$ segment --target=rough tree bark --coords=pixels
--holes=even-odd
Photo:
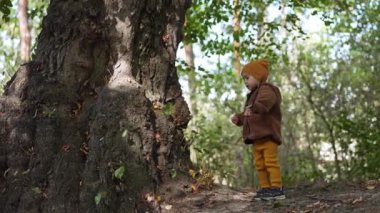
[[[0,197],[0,209],[6,212],[126,212],[144,210],[145,206],[139,201],[142,193],[156,190],[160,183],[168,180],[170,171],[184,169],[189,165],[188,145],[184,139],[182,129],[186,127],[190,117],[188,108],[183,98],[175,67],[176,49],[182,38],[182,29],[185,11],[191,3],[187,0],[169,1],[133,0],[70,0],[64,1],[52,0],[37,42],[36,56],[31,62],[21,67],[6,86],[4,95],[0,101],[0,170],[1,174]],[[120,174],[115,177],[116,169]]]

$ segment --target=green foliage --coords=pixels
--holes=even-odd
[[[8,17],[6,21],[2,22],[0,26],[1,33],[0,34],[0,76],[0,93],[4,92],[3,91],[3,87],[7,81],[11,78],[17,69],[21,62],[19,51],[19,47],[20,43],[19,38],[19,32],[17,14],[16,8],[10,7],[10,12]]]
[[[0,0],[0,19],[1,19],[6,22],[9,21],[9,16],[11,12],[12,3],[11,0]],[[0,26],[1,28],[1,24]]]
[[[371,108],[370,110],[366,111],[366,115],[355,118],[350,118],[350,112],[342,112],[337,123],[342,133],[348,140],[348,144],[343,144],[344,151],[348,153],[350,160],[348,163],[347,174],[350,178],[360,177],[368,179],[374,179],[378,178],[380,171],[379,164],[380,166],[380,151],[379,153],[380,145],[380,122],[378,118],[379,112]],[[349,146],[352,145],[352,148]]]
[[[124,177],[125,173],[125,166],[120,166],[119,168],[115,170],[113,176],[114,174],[114,177],[120,180]]]
[[[236,128],[235,131],[232,131],[231,124],[226,123],[226,118],[217,120],[217,117],[213,116],[221,116],[220,114],[218,115],[212,115],[213,117],[208,119],[203,116],[198,117],[197,124],[197,131],[192,131],[187,132],[187,136],[189,141],[193,143],[192,148],[196,151],[196,155],[197,163],[200,167],[213,171],[220,179],[225,179],[229,182],[233,181],[233,161],[235,153],[232,148],[238,142],[236,138]]]
[[[192,120],[189,127],[186,131],[186,135],[188,139],[192,144],[191,149],[195,151],[195,161],[200,167],[211,171],[216,175],[219,182],[225,182],[229,184],[243,182],[248,179],[249,174],[239,177],[235,170],[235,159],[239,158],[242,165],[246,165],[247,171],[252,171],[252,166],[250,163],[246,164],[243,163],[245,152],[242,150],[249,147],[244,147],[240,137],[240,129],[234,126],[229,120],[231,114],[240,110],[244,100],[240,95],[242,92],[241,82],[232,69],[226,70],[224,65],[219,64],[216,70],[197,69],[196,82],[197,91],[196,100],[202,109]],[[231,92],[236,92],[236,94],[227,94]]]
[[[234,184],[247,185],[251,179],[251,170],[250,153],[241,150],[242,144],[232,145],[230,141],[239,141],[240,130],[229,123],[229,117],[232,113],[240,111],[244,100],[243,90],[241,82],[232,70],[233,40],[241,41],[239,52],[243,61],[264,57],[268,58],[272,61],[270,81],[279,86],[282,91],[283,130],[284,144],[279,151],[285,183],[290,184],[319,178],[332,179],[338,178],[338,171],[341,178],[357,179],[378,177],[380,173],[378,168],[379,162],[379,112],[378,92],[380,88],[379,80],[380,34],[379,20],[380,2],[372,0],[361,1],[240,1],[240,5],[234,8],[231,2],[215,1],[197,1],[188,12],[185,33],[185,41],[201,48],[201,57],[219,58],[206,65],[196,66],[195,70],[188,69],[182,61],[178,64],[183,78],[195,77],[195,82],[190,85],[195,94],[191,94],[191,102],[195,102],[199,112],[195,116],[190,125],[195,132],[189,131],[187,135],[193,144],[197,164],[210,169],[219,176],[240,174],[238,180]],[[325,28],[316,35],[307,34],[301,27],[301,20],[310,15],[319,17],[325,24]],[[240,11],[241,31],[237,34],[232,28],[233,12],[236,8]],[[274,6],[283,12],[276,17],[268,17],[268,8]],[[243,154],[243,161],[236,159],[239,152]],[[313,35],[315,41],[308,38]],[[284,31],[285,36],[278,36]],[[335,153],[331,147],[335,145]]]
[[[20,36],[19,23],[17,13],[17,1],[15,0],[12,1],[8,0],[0,0],[0,60],[0,94],[3,92],[3,88],[6,82],[11,79],[11,78],[21,64],[20,51]],[[31,31],[32,43],[32,51],[34,51],[35,44],[35,40],[37,36],[41,29],[42,20],[46,13],[46,11],[49,1],[45,0],[34,0],[29,2],[29,8],[28,12],[29,18],[29,27]]]
[[[233,52],[232,39],[243,41],[240,46],[240,54],[245,55],[247,54],[252,55],[252,50],[257,54],[260,50],[264,50],[264,48],[275,44],[274,42],[267,42],[275,40],[266,36],[267,34],[258,35],[256,30],[258,26],[257,24],[253,24],[263,17],[262,15],[263,11],[257,11],[252,14],[253,6],[253,1],[241,1],[243,5],[239,6],[238,8],[234,8],[230,2],[216,0],[210,1],[197,0],[193,2],[193,6],[188,11],[187,16],[187,20],[185,28],[185,43],[199,43],[203,52],[208,56],[213,54],[222,55]],[[231,23],[234,10],[241,10],[242,18],[241,32],[233,32]],[[257,44],[259,36],[263,42],[260,47],[263,47],[263,49],[258,50],[259,45]],[[273,27],[271,28],[267,28],[267,30],[277,30]],[[267,24],[271,26],[275,26],[272,22]],[[266,26],[265,24],[262,26],[263,30]],[[259,3],[258,5],[263,5],[263,3]],[[244,42],[245,40],[249,40],[249,42]],[[255,49],[253,45],[257,45]],[[219,30],[222,33],[218,33]]]
[[[102,199],[103,199],[107,196],[107,192],[103,191],[99,191],[101,192],[98,192],[94,199],[97,206],[98,205],[99,205]]]
[[[170,177],[174,179],[175,178],[177,177],[177,171],[175,169],[171,169],[170,172]]]
[[[334,31],[335,35],[325,39],[318,43],[303,43],[295,48],[300,53],[293,57],[293,63],[289,63],[288,57],[284,53],[284,64],[280,68],[296,90],[294,94],[301,102],[297,108],[297,104],[287,105],[296,111],[303,112],[296,120],[308,115],[308,111],[312,113],[308,117],[313,119],[308,121],[311,126],[300,125],[296,121],[284,126],[298,131],[292,134],[293,141],[295,135],[301,139],[305,132],[309,132],[309,145],[314,153],[320,170],[315,173],[325,177],[336,178],[337,170],[336,160],[331,159],[326,161],[320,156],[320,152],[326,152],[323,147],[334,142],[337,148],[336,156],[341,173],[342,178],[356,179],[373,178],[379,175],[379,170],[374,165],[378,164],[378,154],[372,150],[378,150],[379,146],[377,142],[379,138],[378,130],[375,130],[378,125],[379,110],[373,110],[377,102],[377,91],[379,91],[379,76],[376,72],[380,66],[375,58],[379,57],[378,49],[379,41],[375,38],[380,36],[379,30],[363,30],[359,33],[351,30],[356,24],[350,25],[343,19],[338,19],[328,30]],[[370,29],[375,19],[369,13],[365,20],[372,20],[362,29]],[[359,14],[366,14],[374,8],[358,6]],[[364,17],[357,18],[348,22],[359,24]],[[345,11],[341,11],[339,16],[344,18]],[[336,41],[336,37],[342,38]],[[285,113],[285,119],[289,119]],[[311,165],[316,164],[310,161]],[[285,48],[284,52],[289,52]],[[379,3],[377,7],[379,12]]]
[[[39,194],[43,193],[42,192],[41,188],[37,187],[32,187],[31,189],[34,193]]]
[[[165,104],[162,111],[164,115],[171,115],[173,112],[174,108],[174,104],[172,103],[168,103],[166,104]]]

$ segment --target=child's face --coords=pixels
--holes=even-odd
[[[244,73],[242,73],[242,76],[244,80],[244,82],[247,88],[251,91],[252,91],[257,88],[260,82],[253,77]]]

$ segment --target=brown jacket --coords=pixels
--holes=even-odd
[[[269,83],[262,83],[259,88],[247,95],[247,100],[245,104],[245,108],[248,107],[252,110],[252,116],[244,116],[244,112],[237,114],[238,118],[237,126],[243,126],[243,135],[244,143],[251,144],[257,141],[272,140],[280,145],[282,143],[281,130],[281,120],[282,118],[280,106],[282,98],[279,89],[275,86]]]

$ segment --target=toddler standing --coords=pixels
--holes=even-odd
[[[282,184],[280,166],[278,160],[278,147],[281,143],[281,111],[280,107],[281,99],[281,94],[279,88],[267,82],[269,61],[262,59],[251,62],[244,66],[241,75],[246,86],[250,91],[247,97],[243,113],[234,114],[230,119],[235,125],[243,127],[243,138],[245,144],[252,144],[252,153],[254,157],[256,168],[261,189],[257,191],[254,199],[258,200],[285,199]]]

